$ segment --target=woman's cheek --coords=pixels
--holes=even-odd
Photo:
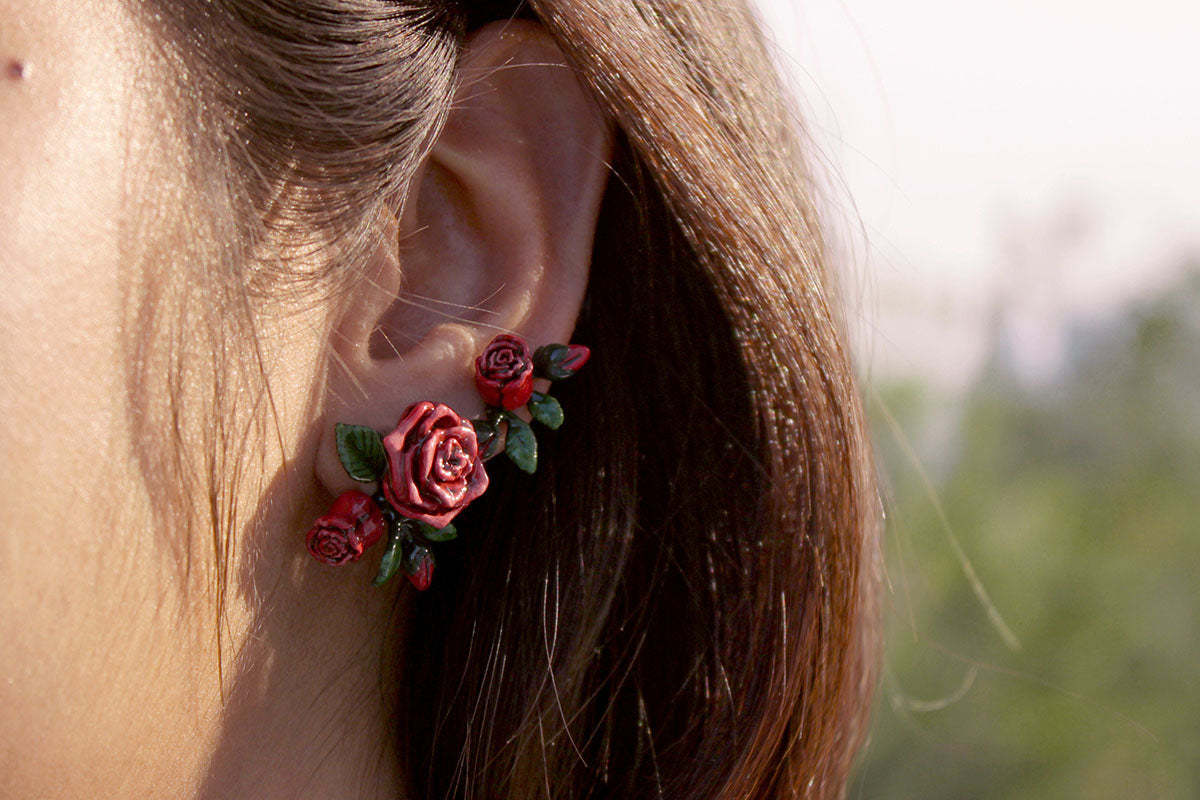
[[[153,518],[140,476],[130,424],[128,369],[122,332],[133,269],[123,238],[138,211],[136,190],[128,180],[138,115],[148,104],[137,93],[139,37],[122,4],[89,0],[0,0],[0,325],[0,505],[0,797],[115,796],[116,783],[143,769],[146,782],[155,780],[154,767],[138,763],[129,743],[112,731],[166,731],[170,703],[187,709],[193,700],[171,693],[171,676],[189,668],[184,659],[198,655],[195,634],[180,625],[180,597],[173,591],[170,537],[183,535],[175,521]],[[163,736],[167,752],[181,752],[186,744]]]

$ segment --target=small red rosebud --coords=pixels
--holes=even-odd
[[[560,367],[571,372],[576,372],[586,364],[590,357],[590,350],[587,346],[572,344],[568,346],[568,353],[560,363]]]
[[[386,528],[380,508],[368,495],[358,491],[350,490],[339,495],[326,515],[317,519],[306,537],[307,548],[311,555],[321,562],[335,566],[359,560],[365,551],[381,539]]]
[[[412,585],[419,591],[427,590],[431,583],[435,566],[435,562],[432,554],[422,547],[417,549],[410,558],[410,562],[406,566],[410,571],[406,572]]]
[[[500,334],[493,339],[475,361],[475,386],[486,404],[508,410],[513,410],[526,404],[532,394],[534,365],[527,343],[520,337],[508,334]]]
[[[556,381],[568,379],[587,363],[591,354],[590,350],[587,346],[575,344],[569,345],[553,343],[538,348],[533,355],[535,377]]]

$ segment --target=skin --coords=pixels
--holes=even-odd
[[[126,146],[122,135],[132,116],[132,27],[111,4],[6,0],[0,3],[0,223],[0,265],[6,290],[0,297],[0,370],[6,378],[0,384],[0,450],[6,464],[1,490],[5,512],[0,547],[0,709],[0,796],[83,796],[89,788],[118,791],[138,773],[153,785],[166,785],[153,766],[150,735],[180,753],[190,733],[180,721],[194,722],[206,704],[203,690],[181,689],[191,656],[204,656],[205,644],[186,626],[179,629],[181,646],[173,652],[152,647],[180,613],[179,598],[158,592],[161,563],[153,554],[147,506],[128,452],[129,432],[121,402],[122,364],[115,334],[120,323],[119,237]],[[119,701],[141,696],[145,704]]]
[[[6,292],[0,293],[1,449],[6,466],[0,486],[5,515],[0,543],[0,797],[336,796],[335,786],[395,792],[395,769],[374,765],[385,737],[378,654],[386,616],[383,595],[334,589],[331,575],[308,587],[325,608],[297,602],[264,624],[237,590],[226,607],[223,645],[217,650],[212,548],[182,541],[183,520],[158,517],[139,468],[126,391],[129,360],[121,339],[131,278],[123,232],[140,208],[130,166],[154,158],[142,135],[152,128],[153,84],[142,56],[149,44],[119,3],[72,0],[2,0],[0,8],[0,262]],[[298,366],[277,386],[287,454],[311,465],[290,488],[316,495],[311,453],[303,454],[305,427],[296,421],[316,375],[320,342],[293,323],[275,326],[276,358]],[[273,527],[295,529],[292,517],[312,510],[267,511]],[[272,646],[248,647],[256,625]],[[276,452],[264,473],[270,478],[283,458]],[[279,558],[294,571],[300,558]],[[375,712],[343,713],[356,705]]]
[[[390,743],[395,685],[408,592],[400,581],[383,592],[368,585],[372,566],[351,573],[318,565],[303,553],[302,532],[349,480],[337,468],[330,432],[338,419],[388,428],[406,403],[433,397],[469,415],[481,409],[470,385],[471,360],[497,329],[516,331],[537,342],[568,340],[582,300],[610,136],[555,51],[532,27],[478,35],[464,64],[477,75],[517,60],[549,68],[500,71],[476,105],[457,112],[410,190],[420,200],[383,232],[405,246],[383,251],[364,267],[362,286],[324,306],[306,297],[303,316],[283,301],[263,303],[264,372],[276,404],[271,445],[232,491],[239,508],[251,509],[231,531],[224,606],[213,591],[219,567],[207,534],[187,535],[188,507],[166,516],[151,494],[138,454],[176,446],[170,435],[140,441],[128,388],[133,360],[124,334],[156,272],[132,260],[128,232],[157,213],[146,176],[170,187],[172,163],[155,133],[162,128],[148,40],[122,4],[104,0],[0,0],[0,375],[0,503],[0,796],[52,798],[197,797],[401,797],[404,777]],[[463,306],[489,298],[488,321],[421,322],[397,302],[402,279],[435,301]],[[371,341],[391,329],[417,344],[380,356]],[[173,228],[165,224],[156,245],[171,264]],[[486,128],[498,144],[486,154],[477,145]],[[150,405],[166,409],[172,398],[156,394]]]

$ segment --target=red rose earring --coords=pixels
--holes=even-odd
[[[563,424],[563,408],[553,397],[533,390],[534,378],[558,381],[571,377],[587,362],[591,352],[583,345],[550,344],[531,353],[523,338],[503,333],[492,340],[475,362],[475,385],[487,408],[481,419],[463,419],[448,406],[427,401],[414,402],[402,414],[395,428],[385,436],[369,427],[338,423],[335,428],[338,455],[347,473],[357,482],[379,484],[373,496],[354,489],[340,494],[324,517],[317,518],[307,535],[307,549],[318,561],[335,566],[359,560],[367,549],[387,535],[387,542],[374,585],[383,585],[402,569],[418,590],[428,589],[436,562],[430,546],[457,537],[452,519],[486,490],[490,482],[483,463],[503,452],[519,469],[532,474],[537,466],[537,441],[531,425],[514,412],[525,406],[533,420],[553,430]]]

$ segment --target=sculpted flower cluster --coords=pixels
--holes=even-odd
[[[483,462],[503,452],[521,470],[532,473],[536,468],[536,438],[525,417],[513,412],[526,407],[530,418],[553,430],[563,421],[562,409],[555,398],[535,390],[534,380],[557,381],[570,377],[591,357],[589,349],[580,345],[546,345],[531,353],[524,339],[505,333],[494,338],[475,361],[474,385],[487,407],[483,418],[466,420],[447,405],[423,400],[406,407],[395,427],[385,436],[368,427],[339,424],[336,428],[338,455],[351,478],[364,483],[378,483],[374,497],[353,489],[339,496],[327,514],[315,521],[306,538],[307,549],[315,559],[334,566],[354,562],[386,532],[388,541],[375,583],[382,585],[401,569],[419,590],[429,587],[436,562],[429,545],[453,539],[457,534],[452,522],[458,514],[487,490],[490,481]]]

